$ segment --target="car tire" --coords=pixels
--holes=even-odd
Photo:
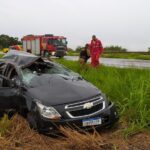
[[[27,120],[31,129],[38,130],[38,126],[36,116],[34,113],[30,112],[27,114]]]

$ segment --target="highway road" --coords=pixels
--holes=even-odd
[[[101,58],[100,61],[101,63],[107,66],[112,66],[124,68],[126,67],[129,68],[150,68],[150,60],[145,60],[131,59],[127,59],[111,58]],[[76,61],[78,60],[78,56],[65,56],[64,58],[67,60],[71,60]],[[87,61],[89,62],[92,60]]]

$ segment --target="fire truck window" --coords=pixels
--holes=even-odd
[[[54,38],[53,43],[55,45],[57,45],[57,42]]]
[[[62,39],[63,46],[64,45],[68,44],[67,43],[66,39]]]
[[[55,39],[54,41],[55,45],[61,46],[62,44],[60,39]]]
[[[49,46],[51,44],[53,44],[53,42],[50,38],[48,41]]]

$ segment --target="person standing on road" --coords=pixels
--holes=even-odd
[[[90,46],[91,61],[91,65],[94,67],[100,66],[98,65],[100,64],[99,61],[100,55],[101,55],[103,51],[103,47],[101,41],[99,39],[98,40],[94,34],[92,37],[92,38]]]

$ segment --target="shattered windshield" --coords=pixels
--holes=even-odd
[[[30,66],[26,68],[22,69],[21,68],[22,79],[25,84],[30,85],[31,81],[36,77],[38,77],[44,74],[56,74],[66,79],[70,79],[74,80],[74,79],[78,80],[83,78],[78,74],[61,65],[55,63],[43,62],[36,62],[34,63]]]
[[[63,66],[57,64],[53,64],[53,67],[49,68],[47,68],[45,69],[45,73],[52,74],[57,74],[63,77],[73,79],[73,78],[77,78],[82,77],[80,75]]]

